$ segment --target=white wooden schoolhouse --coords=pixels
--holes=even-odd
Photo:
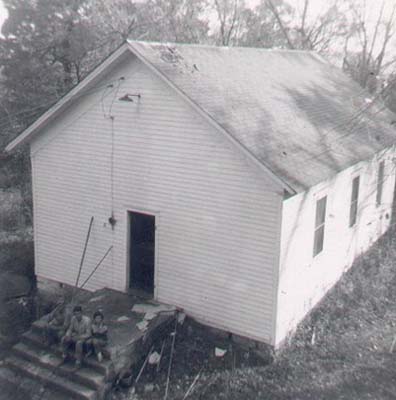
[[[10,144],[8,152],[25,143],[30,143],[34,209],[35,267],[39,284],[75,284],[91,217],[93,221],[79,282],[85,282],[101,259],[106,257],[84,286],[90,291],[106,287],[124,292],[139,291],[158,301],[181,307],[187,314],[208,325],[278,347],[359,255],[381,236],[390,226],[395,178],[395,130],[393,116],[343,73],[313,52],[134,42],[124,44]]]

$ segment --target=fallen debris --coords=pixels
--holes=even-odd
[[[97,296],[90,299],[89,302],[95,302],[100,301],[105,298],[105,295],[99,295],[101,296]]]
[[[178,323],[181,325],[183,325],[184,321],[185,321],[186,315],[184,312],[180,312],[178,315]]]
[[[159,363],[161,356],[158,352],[154,351],[150,356],[148,361],[150,365],[157,365]]]
[[[215,350],[215,355],[216,357],[220,357],[220,358],[224,356],[226,354],[227,350],[216,347]]]
[[[157,314],[161,312],[172,312],[176,311],[176,307],[162,304],[161,305],[141,304],[136,304],[132,307],[131,311],[136,313],[143,314]]]
[[[117,318],[117,322],[123,322],[128,321],[131,319],[125,316],[120,316],[122,317]]]
[[[146,313],[144,317],[144,321],[145,320],[149,321],[153,319],[158,315],[155,313]]]
[[[144,320],[140,321],[140,322],[136,324],[137,328],[141,331],[145,331],[147,329],[148,325],[148,321],[147,320]]]
[[[148,385],[147,383],[144,387],[144,391],[145,393],[152,392],[153,392],[155,387],[154,384],[150,383]]]

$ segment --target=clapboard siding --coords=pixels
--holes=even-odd
[[[368,161],[359,163],[341,172],[332,179],[315,186],[308,191],[297,195],[285,201],[283,207],[281,256],[279,282],[276,344],[279,345],[288,333],[292,332],[298,323],[318,302],[352,264],[355,258],[363,252],[383,234],[390,226],[395,178],[394,149],[390,148]],[[323,251],[313,258],[313,245],[316,203],[323,196],[327,196],[327,202]],[[360,175],[357,222],[354,227],[349,227],[349,219],[352,185],[352,179]],[[376,203],[379,161],[385,160],[382,203],[379,207]]]
[[[112,89],[103,89],[84,96],[48,127],[31,144],[34,179],[34,205],[37,275],[70,284],[75,282],[90,217],[95,216],[92,233],[80,282],[83,282],[109,247],[114,246],[111,254],[89,282],[86,288],[94,290],[105,286],[124,291],[127,285],[127,210],[145,211],[156,215],[157,231],[157,249],[155,279],[155,297],[160,301],[180,306],[193,316],[211,325],[243,335],[273,343],[273,326],[277,276],[280,226],[280,207],[282,195],[277,187],[221,133],[217,131],[146,67],[131,56],[130,60],[115,68],[100,84],[123,77]],[[140,93],[142,98],[131,103],[117,101],[125,93]],[[107,223],[112,211],[117,222],[113,230]],[[111,149],[114,153],[113,178],[111,183]]]

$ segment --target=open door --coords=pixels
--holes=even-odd
[[[155,216],[136,212],[129,212],[129,289],[133,289],[141,291],[152,296],[154,292],[154,274],[155,252]]]

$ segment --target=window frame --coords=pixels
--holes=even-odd
[[[316,202],[315,222],[314,229],[313,252],[313,257],[315,257],[322,252],[324,248],[325,228],[326,221],[327,203],[327,195],[322,195]]]

